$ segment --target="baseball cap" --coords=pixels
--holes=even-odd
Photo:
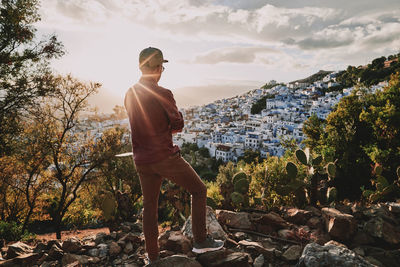
[[[152,47],[149,47],[144,49],[140,52],[139,59],[139,65],[140,67],[144,66],[151,67],[155,67],[164,63],[168,62],[168,60],[165,60],[162,53],[160,49]]]

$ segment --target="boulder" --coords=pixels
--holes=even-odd
[[[81,243],[79,239],[75,237],[72,237],[67,239],[62,243],[62,247],[63,251],[70,253],[74,253],[79,252],[82,248],[82,247]]]
[[[380,239],[391,245],[396,245],[400,243],[400,231],[395,227],[391,224],[380,217],[376,217],[371,219],[365,223],[364,229],[368,234],[372,236]]]
[[[234,252],[230,250],[222,249],[222,250],[204,253],[199,255],[197,259],[203,267],[229,267],[233,266],[238,267],[246,267],[250,266],[249,262],[250,258],[249,254],[241,252]]]
[[[301,246],[297,245],[292,245],[282,254],[282,258],[287,261],[297,261],[300,257],[302,253],[303,249]]]
[[[36,253],[26,253],[28,254],[24,254],[14,257],[14,258],[3,261],[0,261],[0,266],[3,267],[8,267],[27,266],[33,266],[40,257],[40,254]]]
[[[238,244],[246,249],[244,250],[249,253],[253,256],[259,255],[260,253],[264,255],[264,259],[273,260],[275,253],[276,249],[274,248],[264,248],[262,244],[263,243],[258,242],[243,240],[238,243]]]
[[[251,224],[249,213],[243,212],[236,212],[224,210],[216,210],[216,216],[218,220],[218,222],[229,227],[240,229],[252,229],[252,222]]]
[[[69,253],[65,253],[63,257],[61,262],[62,266],[67,266],[70,264],[74,264],[77,262],[81,265],[87,266],[87,265],[99,263],[100,261],[100,259],[95,257],[91,257],[86,255],[78,255]]]
[[[9,259],[15,258],[15,257],[30,253],[34,252],[33,251],[33,248],[30,246],[22,242],[17,242],[8,246],[7,250],[7,254],[6,258]]]
[[[122,250],[122,248],[114,241],[109,244],[109,254],[112,256],[117,256]]]
[[[310,243],[305,247],[297,265],[297,267],[308,267],[331,266],[352,267],[356,266],[361,267],[371,267],[376,266],[369,262],[359,255],[348,249],[340,246],[331,245],[327,245],[321,246],[315,243]]]
[[[53,245],[49,251],[48,252],[48,256],[54,260],[58,260],[62,258],[63,256],[63,250],[58,247],[57,245],[53,244]]]
[[[149,267],[172,267],[170,266],[177,267],[199,267],[203,266],[200,263],[193,259],[187,257],[187,256],[178,255],[175,255],[164,258],[163,258],[147,265]]]
[[[256,214],[250,219],[255,223],[268,226],[268,227],[272,227],[275,231],[279,229],[285,228],[289,228],[289,223],[287,222],[276,213],[274,212],[270,212],[267,214]]]
[[[108,248],[107,244],[100,244],[97,246],[98,252],[98,256],[101,257],[106,257],[108,253]]]
[[[313,229],[319,229],[323,227],[323,223],[321,218],[319,217],[312,217],[307,221],[306,225]]]
[[[313,213],[309,211],[299,209],[295,208],[289,208],[284,214],[284,216],[285,220],[292,223],[297,224],[303,225],[307,223],[308,220],[312,217]]]
[[[173,251],[177,253],[183,253],[185,254],[189,252],[192,248],[190,240],[179,231],[168,231],[159,236],[159,245],[161,250],[168,250]]]
[[[264,256],[261,253],[259,256],[254,259],[254,261],[253,266],[256,267],[263,267],[265,262]]]
[[[214,239],[225,240],[226,240],[227,236],[227,235],[221,226],[217,219],[215,212],[211,207],[207,206],[206,215],[206,225],[207,231]],[[186,236],[191,239],[193,238],[192,227],[192,223],[191,216],[189,216],[189,217],[186,221],[181,231]]]
[[[343,241],[349,240],[357,230],[357,223],[353,216],[348,214],[345,214],[333,208],[324,208],[320,211],[322,211],[323,217],[325,221],[326,230],[332,238]]]

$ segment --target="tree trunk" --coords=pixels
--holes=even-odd
[[[61,239],[61,218],[58,218],[62,216],[56,216],[58,217],[54,220],[55,226],[56,238],[59,239]]]

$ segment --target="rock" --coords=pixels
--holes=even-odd
[[[98,250],[98,256],[102,258],[102,257],[106,257],[108,253],[108,246],[105,244],[100,244],[97,246]]]
[[[98,258],[92,257],[85,255],[78,255],[69,253],[65,253],[63,257],[61,262],[62,264],[62,266],[67,266],[70,264],[74,264],[77,262],[81,265],[88,266],[86,265],[98,263],[100,261]]]
[[[366,251],[366,255],[367,255],[380,262],[382,266],[400,266],[400,251],[399,249],[395,250],[386,250],[378,248],[369,247]]]
[[[124,236],[118,240],[118,242],[122,241],[127,242],[128,242],[128,241],[133,243],[134,244],[140,244],[142,243],[142,239],[137,235],[136,235],[133,233],[126,233],[128,234],[124,234]]]
[[[104,243],[107,238],[107,234],[103,232],[99,232],[101,233],[97,233],[95,237],[95,240],[94,240],[96,244],[97,245],[101,243]]]
[[[353,238],[352,243],[355,245],[364,245],[373,244],[375,241],[373,237],[372,237],[364,231],[363,230],[359,230],[355,235]]]
[[[247,234],[243,232],[237,232],[233,234],[235,235],[234,236],[236,240],[241,241],[239,240],[244,240],[249,238],[248,234]]]
[[[28,254],[19,255],[11,259],[10,259],[3,261],[0,262],[0,266],[3,267],[8,267],[27,266],[33,266],[36,261],[40,258],[40,254],[36,253],[26,253]]]
[[[374,258],[370,256],[366,256],[368,257],[365,257],[365,260],[374,265],[374,266],[383,267],[385,266],[380,262]],[[392,266],[391,264],[390,266]]]
[[[357,223],[353,216],[348,214],[341,213],[341,212],[333,208],[322,208],[322,212],[325,222],[326,229],[330,236],[335,239],[345,241],[349,239],[356,231],[357,227]]]
[[[99,250],[97,248],[93,248],[89,250],[88,251],[88,255],[94,257],[100,256],[99,255]]]
[[[317,208],[312,206],[308,206],[304,209],[307,211],[310,211],[313,215],[317,217],[321,217],[322,215],[321,211],[319,211],[321,210]]]
[[[307,221],[306,225],[313,229],[319,229],[323,227],[323,223],[321,219],[322,218],[316,217],[312,217]]]
[[[284,239],[292,239],[294,235],[294,232],[292,230],[286,229],[282,229],[278,231],[278,236]]]
[[[341,247],[346,248],[347,248],[347,246],[343,244],[333,240],[331,240],[327,242],[323,245],[325,246],[326,245],[332,245]]]
[[[177,253],[183,253],[185,254],[189,252],[192,248],[190,240],[179,231],[168,231],[159,236],[159,245],[161,250],[168,250],[173,251]]]
[[[42,252],[46,250],[48,250],[52,247],[50,245],[50,247],[44,243],[43,242],[39,242],[39,244],[38,242],[33,250],[34,253],[38,253]]]
[[[79,239],[75,237],[72,237],[67,239],[62,243],[62,247],[63,251],[70,253],[80,252],[78,251],[80,251],[82,247],[81,243]]]
[[[133,246],[131,242],[130,242],[126,243],[126,244],[124,248],[124,253],[128,254],[129,255],[133,250]]]
[[[197,259],[203,267],[232,267],[230,266],[245,267],[249,266],[249,256],[247,253],[239,252],[233,252],[229,250],[223,249],[222,250],[204,253],[199,255]]]
[[[238,243],[241,246],[245,247],[245,251],[251,254],[253,256],[261,254],[259,253],[263,254],[265,259],[272,260],[274,257],[276,248],[264,248],[260,242],[252,242],[244,240],[243,240]]]
[[[218,222],[229,227],[240,229],[252,229],[252,224],[250,221],[249,213],[243,212],[236,212],[224,210],[216,210],[216,214],[217,216]]]
[[[324,231],[320,229],[316,229],[311,231],[311,239],[312,241],[321,245],[323,245],[329,241],[331,240],[331,238],[329,234],[328,234]]]
[[[195,260],[181,255],[173,255],[175,256],[170,256],[156,261],[153,263],[146,265],[149,267],[172,267],[170,266],[177,267],[201,267],[201,264]]]
[[[50,248],[54,245],[56,245],[58,248],[62,249],[62,244],[60,240],[51,240],[47,242],[47,246],[46,250],[52,249]]]
[[[30,246],[22,242],[18,242],[12,244],[8,246],[7,250],[7,254],[6,259],[10,259],[26,254],[31,253],[33,252],[33,248]]]
[[[63,256],[63,250],[58,247],[57,245],[53,244],[53,245],[49,251],[48,253],[49,257],[50,257],[54,260],[58,260],[62,258]]]
[[[117,256],[122,250],[122,248],[114,241],[109,244],[109,254],[112,256]]]
[[[332,245],[321,246],[315,243],[310,243],[305,247],[297,265],[299,267],[309,267],[330,266],[353,267],[353,266],[366,267],[371,267],[375,266],[367,261],[362,257],[356,254],[352,251],[346,248]]]
[[[371,219],[365,224],[364,229],[368,234],[372,236],[380,239],[392,245],[396,245],[400,243],[400,231],[396,229],[393,225],[387,222],[380,217],[376,217]]]
[[[282,258],[287,261],[297,261],[300,257],[302,253],[303,249],[301,246],[297,245],[292,245],[283,253]]]
[[[365,253],[363,248],[359,247],[354,247],[356,248],[352,249],[355,253],[361,256],[365,256]]]
[[[255,267],[263,267],[264,265],[265,259],[264,261],[264,257],[261,253],[259,256],[255,258],[253,265]]]
[[[295,208],[290,208],[285,212],[285,216],[284,217],[286,221],[293,223],[302,225],[306,224],[308,220],[313,216],[312,212]]]
[[[276,230],[289,227],[289,224],[276,213],[274,212],[269,212],[268,214],[256,215],[252,218],[252,221],[255,223],[265,225],[272,227]]]
[[[225,240],[226,240],[227,236],[227,235],[221,226],[217,219],[215,212],[211,207],[207,206],[206,213],[206,225],[207,231],[214,239]],[[183,234],[191,239],[193,238],[191,216],[189,216],[189,217],[186,221],[181,231],[182,231]]]
[[[59,266],[58,261],[47,261],[43,262],[40,266],[41,267],[57,267]]]

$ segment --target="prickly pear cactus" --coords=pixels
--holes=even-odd
[[[296,150],[295,154],[298,161],[304,165],[308,165],[308,159],[306,154],[303,150],[299,149],[297,150]]]
[[[113,195],[111,194],[105,194],[103,197],[103,201],[101,204],[101,209],[103,213],[104,218],[108,221],[112,218],[115,213],[117,207],[116,205],[116,201]]]
[[[242,179],[246,179],[247,181],[247,176],[245,172],[239,172],[235,174],[232,179],[232,183],[234,184],[238,181]]]
[[[240,193],[236,192],[234,192],[231,194],[231,198],[232,202],[236,205],[234,206],[239,206],[243,204],[245,199],[244,200],[244,196]]]
[[[298,173],[298,170],[296,165],[292,162],[287,162],[286,166],[286,170],[288,175],[290,179],[295,179]]]

